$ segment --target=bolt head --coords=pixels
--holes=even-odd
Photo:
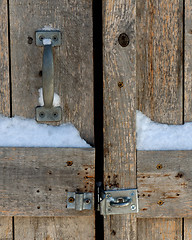
[[[75,199],[73,197],[69,197],[68,202],[70,203],[74,203]]]
[[[111,196],[110,192],[109,194],[108,192],[106,195],[106,198],[110,198]]]
[[[85,200],[85,204],[88,204],[86,205],[90,204],[91,200],[90,202],[90,199],[85,199],[84,202]]]
[[[132,204],[131,207],[132,212],[133,211],[136,210],[136,205]]]

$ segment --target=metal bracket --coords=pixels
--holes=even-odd
[[[87,210],[91,210],[93,205],[93,194],[91,193],[82,193],[68,192],[67,195],[67,208],[70,209],[74,209],[78,211]]]
[[[36,107],[36,121],[40,122],[44,122],[61,121],[62,116],[62,112],[61,107],[54,107],[53,105],[54,91],[54,72],[53,53],[52,48],[56,46],[60,46],[61,44],[61,32],[58,30],[49,30],[51,31],[45,30],[39,30],[41,31],[36,31],[36,45],[38,46],[42,46],[44,47],[43,56],[42,73],[43,83],[43,94],[44,106],[40,106]]]
[[[117,189],[104,191],[99,183],[98,188],[98,206],[97,210],[100,211],[100,214],[105,216],[106,215],[123,214],[132,213],[136,213],[139,211],[138,202],[138,196],[137,189]]]

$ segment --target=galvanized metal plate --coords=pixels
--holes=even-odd
[[[36,32],[36,45],[39,46],[44,46],[43,43],[43,39],[51,39],[52,44],[53,48],[55,46],[60,46],[61,44],[61,32],[58,30],[39,30],[37,31]]]
[[[62,111],[61,107],[58,107],[46,108],[42,106],[43,107],[36,107],[36,121],[41,122],[56,122],[61,121],[62,117]]]
[[[104,197],[100,202],[100,211],[101,215],[112,215],[119,214],[136,213],[139,211],[138,202],[138,196],[137,189],[119,189],[115,190],[112,190],[104,191]]]
[[[79,211],[86,210],[91,210],[93,205],[93,194],[91,193],[82,193],[68,192],[67,195],[67,208],[70,209],[74,209]]]

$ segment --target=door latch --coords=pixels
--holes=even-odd
[[[52,47],[59,46],[61,45],[61,34],[59,30],[42,30],[40,31],[36,31],[36,45],[38,46],[42,46],[44,47],[43,56],[42,73],[43,83],[43,94],[44,106],[38,107],[36,107],[36,121],[40,122],[44,122],[49,121],[49,122],[56,121],[61,121],[61,107],[54,107],[53,105],[54,91],[54,69],[53,56]]]
[[[74,209],[78,211],[87,210],[91,210],[93,206],[93,194],[91,193],[82,193],[68,192],[67,195],[67,208],[70,209]]]
[[[138,196],[137,189],[123,189],[103,190],[101,183],[98,183],[97,190],[98,199],[97,200],[97,210],[100,211],[100,214],[105,216],[106,215],[123,214],[132,213],[136,213],[139,211],[138,202]]]

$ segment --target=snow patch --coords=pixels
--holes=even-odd
[[[86,140],[81,139],[80,135],[76,128],[71,124],[63,124],[59,126],[53,126],[45,124],[38,124],[35,120],[31,119],[27,119],[19,117],[8,118],[0,115],[0,146],[3,147],[74,147],[89,148],[90,146],[84,141]]]
[[[49,31],[54,30],[59,30],[57,28],[53,28],[51,24],[49,25],[44,26],[41,30]]]
[[[183,125],[172,125],[156,123],[139,111],[137,111],[136,123],[137,141],[137,149],[140,150],[192,150],[192,122],[186,123]]]
[[[53,106],[55,107],[60,106],[60,98],[58,94],[56,93],[54,93]],[[43,89],[41,88],[38,90],[39,94],[39,102],[40,106],[44,106],[43,93]]]

